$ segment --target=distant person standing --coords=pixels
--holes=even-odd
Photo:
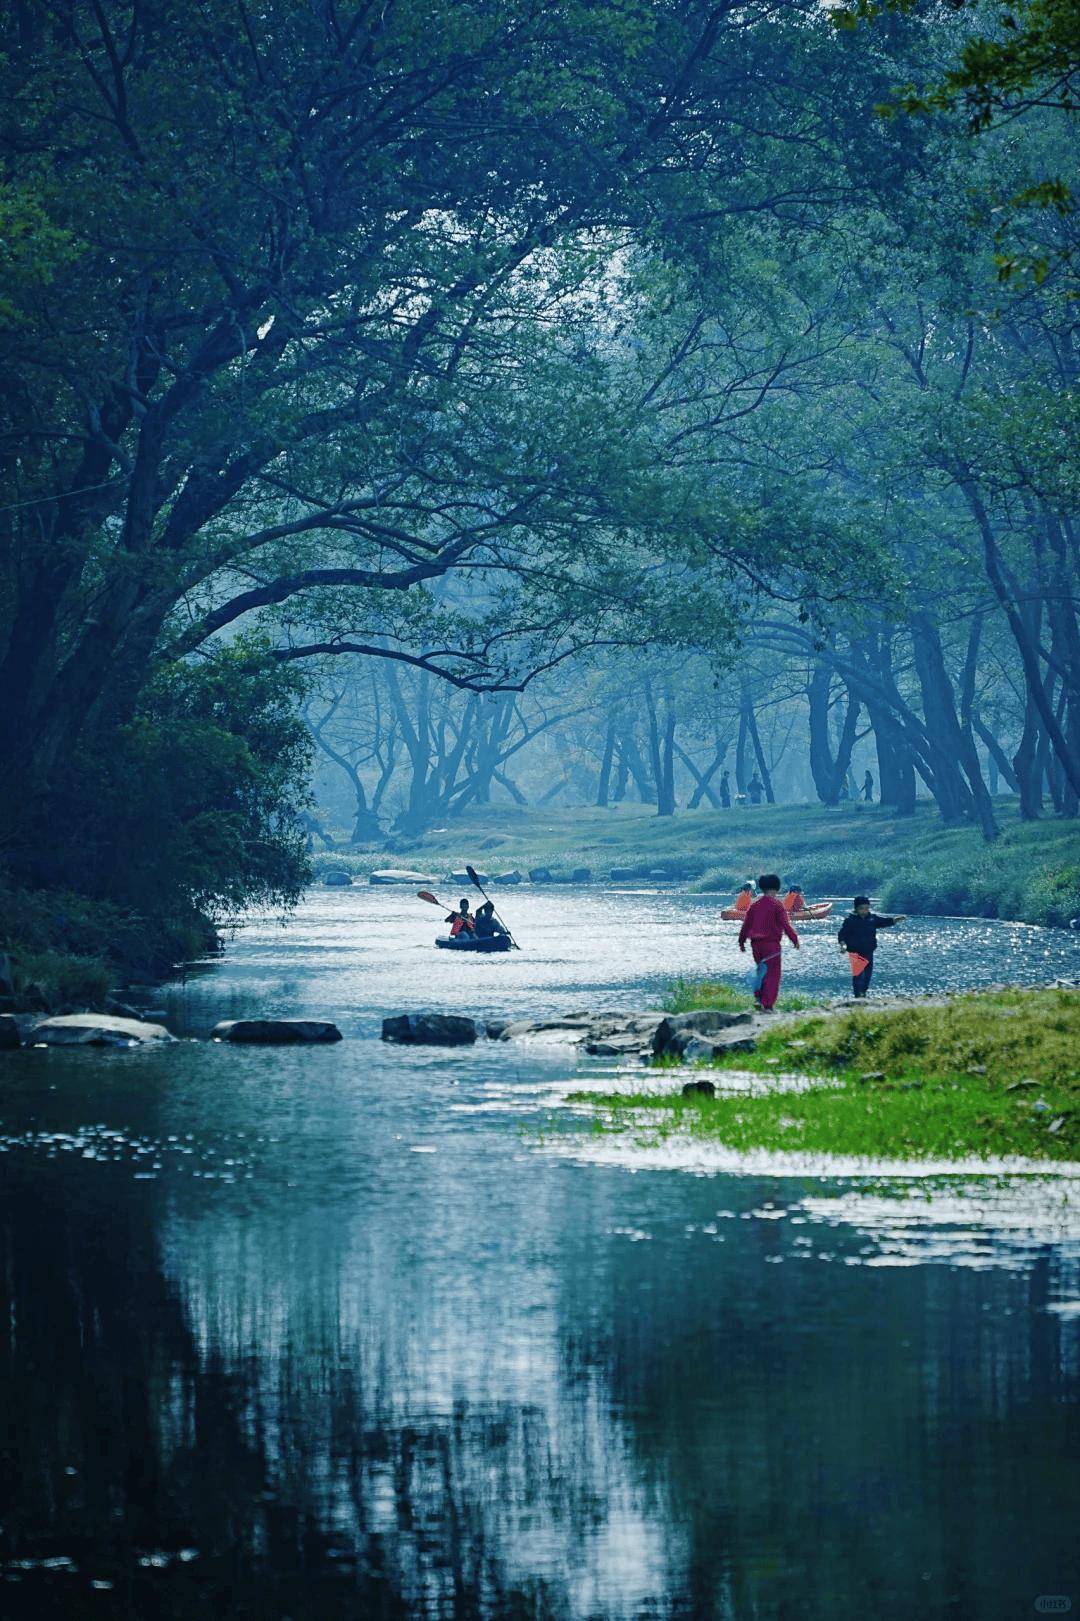
[[[725,769],[721,775],[719,786],[719,792],[721,807],[725,809],[731,808],[730,778],[729,770]]]
[[[850,776],[845,772],[840,788],[838,797],[840,802],[849,802],[852,796]]]
[[[874,779],[871,771],[867,769],[864,776],[862,788],[862,797],[865,803],[872,803],[874,798]]]
[[[760,894],[747,911],[740,930],[738,947],[744,952],[749,941],[755,963],[766,965],[763,980],[754,997],[761,1012],[772,1012],[780,989],[782,942],[785,935],[798,950],[800,941],[791,924],[788,913],[779,898],[780,880],[776,874],[764,874],[758,880]]]
[[[868,896],[855,896],[853,912],[846,917],[838,933],[839,946],[849,954],[852,972],[852,994],[855,999],[865,999],[872,978],[878,929],[892,927],[906,920],[906,915],[884,916],[872,912]]]
[[[763,784],[756,770],[748,785],[748,793],[752,804],[756,806],[760,805],[764,789]]]

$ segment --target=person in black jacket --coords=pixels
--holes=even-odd
[[[840,948],[864,960],[865,965],[856,974],[853,963],[852,994],[857,999],[865,998],[872,978],[874,954],[876,950],[878,929],[891,927],[906,920],[906,915],[884,916],[872,912],[868,896],[855,896],[854,911],[845,918],[838,934]]]

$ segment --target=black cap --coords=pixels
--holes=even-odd
[[[870,901],[869,897],[862,895],[856,895],[853,903],[856,908],[861,905],[869,905]]]

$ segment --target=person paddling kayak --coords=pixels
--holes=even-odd
[[[493,938],[497,936],[508,936],[508,931],[494,915],[494,902],[488,901],[479,907],[475,917],[475,935],[481,939]]]
[[[464,933],[470,935],[475,933],[474,920],[470,912],[467,899],[460,899],[458,910],[449,914],[445,921],[451,925],[450,932],[451,938],[455,938]]]
[[[737,913],[745,916],[751,906],[753,898],[753,885],[748,881],[741,886],[734,899],[733,908]]]
[[[857,999],[865,999],[872,978],[878,929],[892,927],[907,920],[907,915],[884,916],[872,912],[869,897],[855,896],[853,912],[846,917],[838,933],[838,941],[841,949],[848,952],[852,971],[852,996]]]
[[[749,940],[755,964],[766,963],[765,974],[761,987],[753,993],[761,1011],[772,1012],[780,989],[782,941],[785,934],[797,950],[801,942],[791,925],[788,912],[779,898],[780,880],[776,874],[764,874],[758,880],[760,895],[749,907],[740,930],[739,947],[744,953]]]

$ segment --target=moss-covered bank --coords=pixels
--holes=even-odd
[[[1069,990],[1015,991],[966,995],[942,1004],[821,1012],[787,1022],[764,1034],[753,1053],[733,1054],[699,1072],[716,1080],[717,1097],[643,1093],[629,1095],[577,1094],[595,1106],[597,1132],[632,1132],[637,1140],[662,1141],[679,1132],[737,1149],[767,1149],[892,1158],[1017,1157],[1055,1161],[1080,1160],[1080,992]],[[733,1071],[771,1078],[775,1084],[754,1095],[722,1091],[725,1074]],[[816,1078],[819,1084],[792,1090],[791,1075]]]

